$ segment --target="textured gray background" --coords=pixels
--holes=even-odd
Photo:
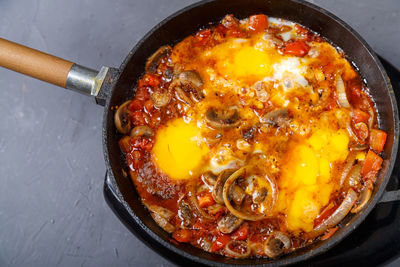
[[[147,248],[124,227],[107,206],[103,198],[102,191],[105,168],[102,154],[101,133],[102,107],[94,105],[91,99],[0,68],[0,266],[171,266],[171,264]],[[43,0],[0,0],[0,36],[94,68],[99,68],[103,65],[118,66],[135,43],[152,27],[168,15],[192,2],[188,0],[75,0],[65,1]],[[376,51],[392,62],[395,66],[400,67],[400,1],[395,0],[341,1],[315,0],[313,2],[331,11],[354,27],[372,46]]]

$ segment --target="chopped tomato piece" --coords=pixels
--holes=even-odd
[[[369,150],[365,159],[361,172],[362,177],[364,178],[364,181],[369,179],[375,182],[376,176],[380,169],[383,161],[384,160],[371,150]]]
[[[370,135],[370,145],[371,149],[372,149],[378,153],[380,153],[383,149],[386,142],[387,137],[387,133],[381,130],[376,129],[372,129]]]
[[[239,229],[238,229],[233,233],[232,237],[237,240],[246,240],[248,237],[249,231],[249,227],[248,223],[245,223],[241,225]]]
[[[222,249],[231,239],[229,235],[222,235],[218,237],[212,245],[211,250],[212,252],[216,252]]]
[[[128,153],[130,150],[130,138],[129,136],[125,136],[120,139],[119,144],[121,148],[121,149],[124,153]]]
[[[285,54],[290,55],[301,57],[305,56],[308,52],[310,49],[310,48],[306,43],[306,42],[301,40],[297,40],[295,41],[287,42],[284,47],[282,52]]]
[[[259,15],[254,15],[249,17],[249,30],[257,33],[263,31],[268,28],[268,17],[265,15],[261,14]]]
[[[150,86],[152,87],[156,87],[160,84],[160,80],[159,79],[156,75],[147,73],[144,77],[145,84]]]
[[[178,229],[173,233],[172,237],[179,242],[181,242],[186,243],[191,241],[192,234],[190,230],[186,229]]]
[[[215,202],[213,198],[211,193],[208,193],[201,196],[198,196],[198,201],[199,205],[201,208],[205,208],[210,206],[214,204],[215,204]]]
[[[363,111],[360,109],[354,109],[352,112],[352,119],[355,124],[361,122],[367,123],[367,122],[369,118],[369,114],[367,112]]]
[[[145,114],[141,111],[135,111],[131,113],[131,120],[134,125],[144,125],[146,123]]]
[[[150,112],[148,113],[152,112],[153,108],[154,110],[154,102],[150,99],[146,101],[145,100],[144,106],[147,112]]]
[[[197,40],[196,45],[201,46],[206,44],[210,38],[211,34],[211,31],[209,29],[205,29],[200,31],[195,36]]]
[[[142,101],[138,100],[139,99],[135,99],[131,101],[128,106],[128,109],[132,111],[136,111],[142,109],[143,105]]]
[[[135,97],[138,100],[144,101],[148,99],[149,99],[150,95],[150,94],[147,87],[140,87],[136,90]]]
[[[140,137],[138,138],[132,138],[131,141],[131,147],[136,148],[138,148],[144,150],[149,151],[152,149],[153,145],[153,140],[148,138]]]

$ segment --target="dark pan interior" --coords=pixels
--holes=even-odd
[[[133,49],[122,64],[120,69],[121,73],[107,103],[104,116],[103,135],[104,152],[109,175],[114,177],[122,194],[125,207],[138,225],[163,246],[191,260],[201,263],[219,265],[228,264],[253,265],[270,263],[277,265],[297,262],[308,258],[325,251],[337,243],[348,234],[360,223],[376,204],[384,191],[392,170],[398,139],[398,119],[397,108],[392,90],[387,77],[381,65],[364,41],[359,39],[356,33],[334,16],[315,6],[307,3],[288,0],[217,0],[199,2],[174,14],[158,25],[141,40]],[[156,224],[141,203],[131,181],[122,175],[122,170],[127,168],[125,164],[118,145],[119,136],[116,132],[113,121],[113,113],[109,107],[120,104],[134,95],[133,89],[137,80],[144,70],[145,61],[158,47],[168,44],[174,44],[212,22],[217,22],[230,12],[241,19],[253,14],[262,13],[270,16],[288,19],[301,24],[319,33],[344,50],[349,59],[358,67],[362,77],[366,79],[371,95],[376,102],[379,118],[380,128],[388,132],[388,139],[384,154],[385,160],[369,205],[363,212],[354,216],[348,216],[342,223],[343,227],[329,240],[317,242],[306,248],[301,249],[282,258],[273,260],[265,259],[251,259],[237,260],[207,253],[201,250],[185,244],[177,245],[169,242],[170,236],[160,228]]]

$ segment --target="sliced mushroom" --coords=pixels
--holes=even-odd
[[[192,213],[193,214],[189,204],[188,204],[182,197],[178,204],[178,214],[179,220],[180,218],[182,222],[182,226],[187,227],[188,227],[193,224],[193,220],[194,220]]]
[[[277,231],[274,232],[270,234],[270,235],[264,244],[264,251],[267,256],[271,258],[274,258],[280,255],[286,250],[290,249],[291,245],[291,239],[286,235],[281,232]]]
[[[218,228],[221,232],[225,234],[229,234],[236,230],[243,222],[243,220],[237,217],[230,213],[222,217],[218,222]]]
[[[244,191],[241,187],[237,185],[233,185],[231,188],[230,193],[229,191],[229,196],[236,205],[241,205],[246,195]]]
[[[182,84],[183,83],[185,85],[189,85],[197,89],[197,91],[202,88],[203,84],[203,81],[198,72],[193,70],[186,70],[188,71],[183,71],[179,74],[178,78]]]
[[[145,66],[145,71],[148,72],[155,73],[157,70],[158,66],[163,58],[167,56],[170,52],[171,54],[172,48],[169,46],[162,46],[150,57],[148,59]]]
[[[223,128],[221,129],[236,127],[240,122],[240,118],[238,110],[238,108],[234,106],[233,106],[226,109],[220,110],[213,108],[208,109],[208,110],[205,115],[206,122],[212,127],[215,128]]]
[[[130,132],[130,137],[135,138],[133,137],[138,137],[142,136],[148,138],[153,136],[154,135],[153,131],[150,127],[146,126],[135,126]]]
[[[232,240],[226,244],[225,247],[225,251],[227,255],[236,258],[245,258],[249,256],[251,252],[251,250],[247,243],[247,242],[244,241]]]
[[[169,102],[171,98],[171,95],[168,93],[170,92],[154,92],[151,96],[152,101],[153,99],[154,105],[155,107],[160,108],[166,106]]]
[[[234,170],[230,169],[225,169],[227,170],[222,171],[218,176],[214,187],[212,191],[212,195],[215,201],[220,204],[224,204],[223,193],[224,184],[231,174],[234,173]]]
[[[120,133],[124,134],[128,134],[130,131],[132,127],[132,124],[130,120],[129,111],[128,107],[130,102],[130,100],[125,102],[117,109],[117,110],[114,116],[114,122],[117,129]]]
[[[193,106],[194,104],[194,103],[186,94],[182,89],[181,87],[177,86],[174,87],[176,97],[178,100],[190,106]]]
[[[194,103],[199,101],[204,98],[202,90],[203,82],[200,76],[196,71],[192,70],[182,71],[182,72],[178,74],[177,78],[171,83],[169,89],[170,91],[175,90],[176,95],[179,100],[189,105],[193,105]]]
[[[267,188],[263,187],[257,187],[254,191],[252,195],[253,202],[256,204],[259,204],[263,202],[267,196],[268,195],[268,191]]]
[[[365,207],[367,206],[368,202],[371,197],[373,188],[373,184],[371,180],[367,180],[362,189],[358,198],[351,211],[351,213],[357,213]]]
[[[174,213],[173,212],[167,209],[160,206],[147,204],[148,203],[144,203],[147,208],[150,212],[151,215],[156,223],[167,232],[171,233],[175,231],[175,227],[168,221],[173,217]]]
[[[261,120],[262,123],[275,127],[280,127],[284,126],[289,122],[289,118],[288,109],[284,108],[280,108],[282,109],[277,109],[269,112],[262,117]]]

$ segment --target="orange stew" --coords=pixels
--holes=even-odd
[[[120,145],[133,182],[143,203],[159,226],[169,233],[174,242],[189,243],[206,251],[236,258],[257,257],[277,257],[319,240],[329,239],[341,227],[340,223],[347,214],[361,212],[368,203],[383,160],[380,154],[384,149],[387,134],[377,128],[376,111],[359,74],[345,58],[343,53],[317,34],[293,22],[258,14],[240,20],[229,14],[220,23],[200,30],[172,47],[167,45],[160,48],[148,59],[143,75],[132,92],[135,97],[116,108],[114,125],[121,134]]]

